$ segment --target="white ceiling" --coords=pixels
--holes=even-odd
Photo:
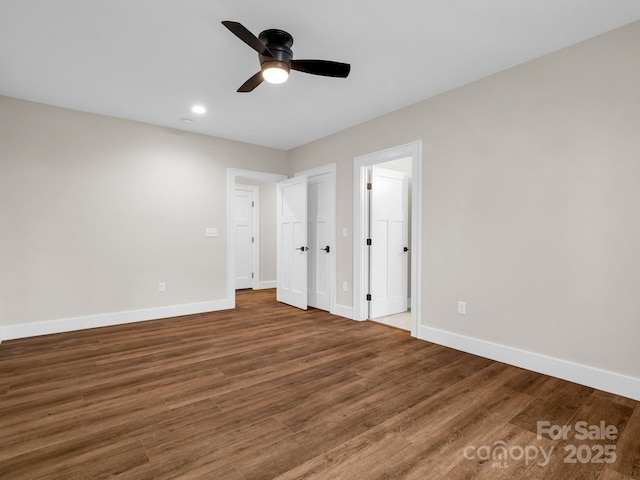
[[[273,0],[0,0],[0,94],[12,97],[284,149],[294,147],[640,19],[640,0]],[[284,29],[294,36],[294,59],[315,58],[351,63],[351,75],[346,79],[327,78],[294,72],[284,85],[261,84],[253,93],[236,93],[236,89],[259,69],[257,54],[220,24],[222,20],[238,20],[256,35],[266,28]],[[202,104],[209,110],[203,117],[190,113],[192,104]],[[189,126],[180,122],[185,116],[194,120]]]

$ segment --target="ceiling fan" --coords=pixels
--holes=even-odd
[[[306,73],[332,77],[346,78],[350,71],[350,64],[321,60],[294,60],[292,51],[293,37],[285,31],[276,29],[269,29],[262,32],[257,37],[241,24],[234,21],[223,21],[222,24],[253,49],[258,52],[261,70],[251,77],[239,88],[236,92],[251,92],[264,81],[272,83],[282,83],[287,80],[290,70],[295,70]]]

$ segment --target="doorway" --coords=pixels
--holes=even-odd
[[[275,271],[275,243],[275,192],[277,182],[288,178],[284,175],[230,168],[227,171],[227,297],[230,308],[235,308],[235,301],[237,260],[236,203],[235,194],[237,184],[242,185],[255,184],[259,186],[260,197],[267,195],[272,191],[272,198],[260,203],[260,217],[271,214],[274,220],[263,221],[259,217],[257,223],[264,235],[260,235],[261,241],[259,243],[265,254],[261,255],[259,249],[253,260],[254,266],[253,289],[275,288],[276,284]],[[274,263],[272,269],[270,263]],[[267,231],[270,226],[271,231]]]
[[[280,266],[274,267],[274,282],[264,282],[254,277],[254,286],[257,279],[257,289],[278,287],[282,281],[289,294],[293,295],[301,308],[309,306],[333,312],[335,305],[335,252],[336,164],[330,164],[303,172],[296,173],[295,177],[306,176],[311,198],[305,193],[304,242],[299,242],[294,233],[296,222],[294,218],[286,221],[292,234],[289,249],[296,254],[288,262],[292,267],[287,271],[280,271]],[[228,296],[232,308],[235,308],[235,290],[238,267],[237,263],[238,237],[236,225],[236,203],[235,194],[237,185],[258,183],[261,196],[267,185],[274,190],[273,202],[261,202],[259,225],[263,231],[262,218],[267,211],[273,214],[273,232],[274,244],[270,254],[261,255],[259,251],[256,256],[261,259],[254,271],[262,271],[262,258],[276,262],[277,238],[282,232],[276,217],[278,209],[276,200],[280,192],[278,185],[288,180],[286,176],[274,174],[229,168],[227,176],[228,188],[227,240]],[[303,275],[298,274],[304,269],[293,267],[302,265],[298,261],[301,256],[308,257]],[[295,213],[302,201],[296,201],[289,205],[294,206],[288,213]],[[310,215],[307,215],[306,203],[311,203]],[[301,301],[303,291],[306,298]],[[264,242],[259,242],[265,250]],[[291,282],[295,278],[296,286]]]
[[[421,254],[421,247],[418,234],[421,230],[421,166],[422,146],[420,140],[411,143],[354,158],[354,257],[353,319],[358,320],[370,320],[370,271],[369,266],[371,247],[366,243],[374,243],[375,239],[369,242],[369,217],[368,202],[369,192],[367,188],[369,167],[376,166],[390,162],[410,164],[411,180],[411,199],[407,200],[409,208],[410,230],[408,237],[407,252],[401,252],[407,254],[408,270],[407,275],[408,291],[410,291],[410,330],[412,336],[417,337],[421,307],[420,298],[421,275],[419,269]],[[395,273],[397,277],[402,279],[402,274]]]

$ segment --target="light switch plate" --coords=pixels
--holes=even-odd
[[[218,236],[218,232],[216,228],[206,228],[205,235],[207,237],[216,237]]]
[[[460,301],[458,301],[458,304],[457,313],[461,315],[466,315],[466,302]]]

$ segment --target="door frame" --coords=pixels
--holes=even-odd
[[[353,319],[361,321],[367,320],[366,290],[367,286],[367,273],[366,218],[365,211],[366,207],[367,183],[366,167],[390,161],[408,157],[412,158],[411,233],[410,247],[411,256],[411,336],[418,337],[419,320],[421,316],[421,291],[422,275],[420,270],[421,260],[421,244],[420,239],[422,232],[422,141],[418,140],[413,142],[372,153],[355,157],[353,174],[354,190],[353,293]]]
[[[276,183],[280,181],[289,178],[285,175],[263,172],[231,168],[227,168],[227,174],[227,244],[226,248],[227,256],[227,302],[231,309],[235,308],[235,257],[236,253],[235,244],[235,230],[234,226],[235,220],[234,201],[233,197],[235,189],[236,177],[244,177],[259,181]]]
[[[332,246],[334,254],[330,256],[330,286],[330,313],[335,315],[336,294],[336,248],[337,244],[336,231],[337,208],[336,195],[336,186],[337,166],[336,162],[326,165],[294,173],[294,176],[305,175],[309,178],[320,175],[329,174],[329,201],[330,203],[329,210],[331,217],[329,224],[329,236]]]
[[[258,289],[259,265],[259,194],[260,190],[258,185],[237,184],[236,182],[234,190],[234,195],[236,190],[252,191],[253,195],[253,200],[254,204],[252,210],[251,226],[252,230],[253,241],[251,246],[252,252],[252,263],[251,267],[254,274],[251,280],[251,288],[255,290]],[[236,219],[234,210],[234,223]],[[238,243],[234,241],[234,246]]]

